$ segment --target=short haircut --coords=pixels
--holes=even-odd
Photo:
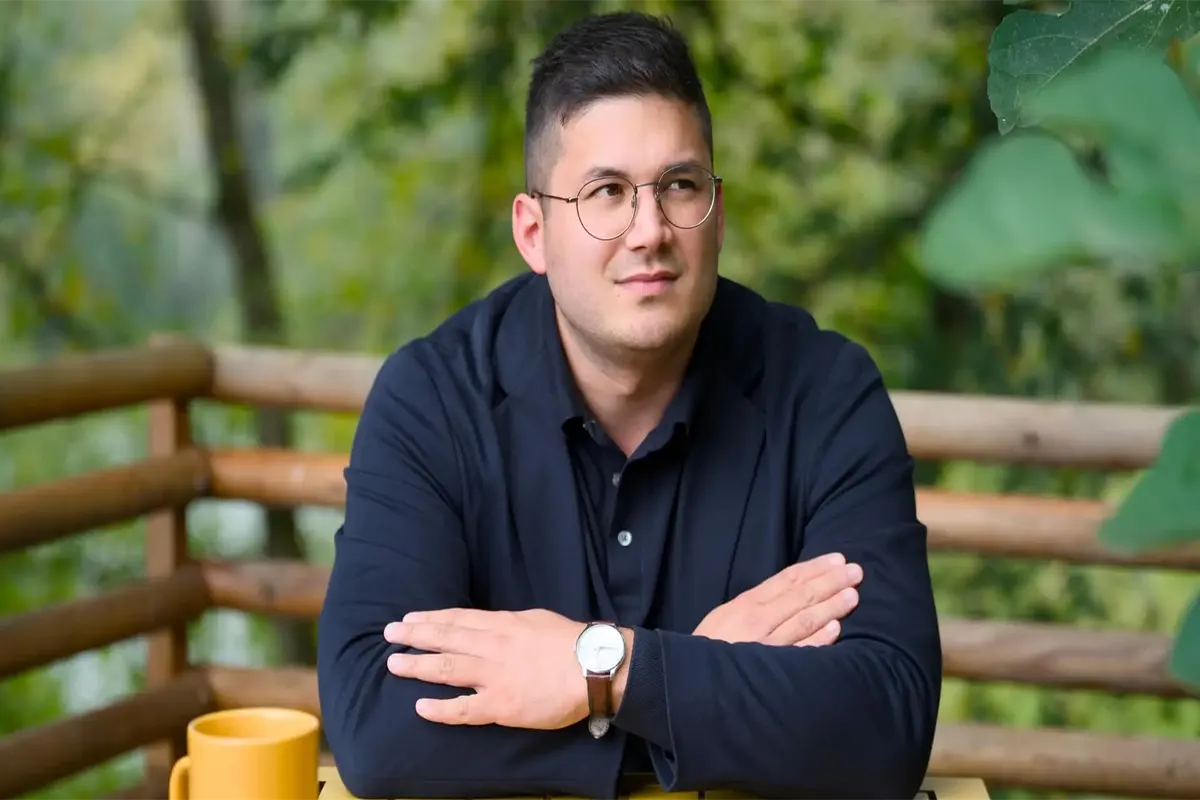
[[[526,190],[543,190],[558,152],[556,125],[563,125],[594,102],[606,98],[628,96],[660,96],[684,102],[696,111],[710,156],[713,152],[712,118],[702,86],[686,40],[667,19],[636,12],[617,12],[588,16],[561,30],[534,61],[527,96],[524,149]]]

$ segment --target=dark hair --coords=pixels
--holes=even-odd
[[[556,149],[552,126],[565,124],[576,114],[598,99],[632,95],[668,97],[689,104],[697,112],[710,155],[713,149],[711,116],[702,86],[685,39],[666,18],[628,11],[588,16],[561,30],[534,61],[527,97],[524,149],[526,189],[542,188],[539,184],[547,179]]]

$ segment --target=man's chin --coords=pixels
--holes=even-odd
[[[686,327],[677,320],[660,320],[647,324],[649,320],[639,320],[639,324],[634,324],[620,332],[616,339],[620,346],[632,352],[649,353],[667,351],[679,346],[686,334]]]

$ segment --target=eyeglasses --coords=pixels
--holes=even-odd
[[[656,181],[637,184],[618,176],[604,176],[586,182],[574,197],[561,197],[538,191],[529,192],[532,197],[558,200],[575,206],[580,223],[587,233],[599,240],[612,240],[624,235],[631,227],[637,212],[640,186],[653,186],[655,200],[665,219],[674,227],[685,229],[697,228],[708,219],[715,205],[716,188],[723,180],[701,166],[684,165],[668,168]]]

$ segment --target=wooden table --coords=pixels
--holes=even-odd
[[[980,778],[927,777],[915,800],[991,800],[985,785]],[[653,798],[677,798],[681,800],[745,800],[747,796],[739,793],[723,791],[667,793],[656,787],[634,792],[629,800],[649,800]],[[318,779],[321,783],[320,800],[354,800],[354,796],[349,793],[342,783],[334,766],[320,766]]]

